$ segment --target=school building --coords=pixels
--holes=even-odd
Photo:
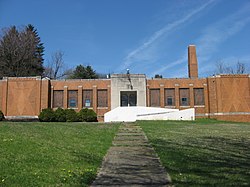
[[[109,111],[117,107],[145,106],[180,109],[195,108],[195,118],[215,118],[220,120],[241,121],[250,122],[250,74],[236,75],[218,75],[205,78],[198,78],[198,65],[195,46],[191,44],[188,48],[188,78],[161,78],[147,79],[144,74],[113,74],[109,79],[83,79],[77,80],[73,79],[63,80],[51,80],[47,78],[35,77],[5,77],[0,82],[0,109],[7,118],[24,117],[37,117],[43,108],[72,108],[78,111],[84,107],[92,108],[97,114],[99,121],[103,121],[104,114]]]

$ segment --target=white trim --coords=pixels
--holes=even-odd
[[[181,108],[190,108],[190,104],[189,106],[182,106],[180,105]]]
[[[194,108],[204,108],[206,106],[204,105],[195,105]]]
[[[234,115],[250,115],[250,112],[226,112],[222,113],[224,112],[221,112],[217,113],[209,113],[199,114],[195,114],[195,116],[219,116]]]
[[[38,119],[38,116],[5,116],[6,119]]]
[[[108,109],[108,107],[97,107],[97,109]]]

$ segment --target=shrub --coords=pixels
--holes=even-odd
[[[4,120],[5,118],[3,113],[0,109],[0,121]]]
[[[65,109],[59,108],[55,111],[52,110],[54,109],[48,108],[42,110],[39,116],[39,120],[43,122],[66,122],[64,121],[71,122],[76,122],[80,121],[87,122],[97,122],[97,116],[95,112],[91,109],[85,108],[80,110],[78,114],[74,109]],[[1,112],[0,114],[0,122],[1,120]]]
[[[60,122],[65,122],[66,120],[66,113],[64,109],[60,108],[59,108],[54,112],[55,116],[55,121]]]
[[[51,122],[55,121],[55,115],[54,111],[50,108],[46,108],[48,109],[43,109],[39,115],[39,117],[38,115],[40,121],[45,122]]]
[[[65,109],[66,117],[66,121],[69,122],[75,122],[79,121],[79,118],[77,112],[73,109]]]
[[[87,112],[87,120],[85,121],[90,122],[97,122],[97,116],[95,112],[91,109],[90,108]]]
[[[86,108],[82,109],[81,109],[78,114],[79,118],[80,121],[87,122],[97,122],[97,117],[96,113],[91,109]]]
[[[78,114],[79,120],[83,122],[85,122],[87,119],[87,114],[88,108],[83,108],[85,109],[81,109]]]

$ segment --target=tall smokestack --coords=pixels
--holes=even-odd
[[[196,49],[195,45],[189,45],[188,48],[188,68],[189,78],[198,78],[198,66],[196,53]]]

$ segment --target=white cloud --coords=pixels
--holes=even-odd
[[[187,61],[187,57],[186,53],[188,52],[185,52],[185,53],[182,57],[175,61],[171,62],[167,64],[163,67],[159,69],[158,69],[150,74],[150,77],[154,76],[156,74],[160,74],[168,69],[169,69],[179,64],[183,64],[182,63]],[[179,74],[179,71],[178,72]]]
[[[147,59],[151,59],[155,57],[153,55],[149,55],[149,53],[154,53],[154,52],[147,51],[147,53],[144,53],[145,50],[153,46],[159,38],[166,35],[170,33],[179,26],[183,24],[189,20],[195,15],[199,13],[215,1],[213,0],[209,0],[211,1],[208,1],[201,6],[193,10],[186,15],[180,19],[175,21],[174,22],[167,25],[161,29],[157,31],[145,42],[140,46],[129,53],[124,59],[122,64],[120,68],[120,70],[124,70],[125,69],[134,63],[138,61],[143,61]],[[155,49],[151,50],[153,51]]]
[[[219,45],[220,44],[225,41],[232,36],[243,29],[245,25],[247,25],[248,24],[250,20],[250,16],[247,17],[243,14],[240,15],[237,13],[224,19],[212,25],[206,29],[204,33],[197,42],[198,48],[198,52],[204,56],[209,56],[216,50]]]
[[[212,24],[208,26],[197,40],[196,44],[197,48],[197,53],[199,57],[198,61],[200,66],[203,63],[208,62],[205,65],[206,68],[200,68],[200,72],[201,74],[209,71],[207,70],[215,66],[209,62],[209,65],[207,65],[213,54],[217,50],[218,50],[219,45],[240,31],[250,22],[250,18],[249,14],[250,10],[250,3],[244,6],[244,7],[235,13]],[[156,74],[160,74],[170,67],[172,67],[187,61],[187,51],[186,49],[184,53],[185,59],[183,56],[175,61],[169,64],[169,63],[164,67],[157,70],[152,73]],[[180,77],[180,75],[179,71],[176,71],[175,77]],[[211,63],[215,63],[217,62],[213,62]]]

